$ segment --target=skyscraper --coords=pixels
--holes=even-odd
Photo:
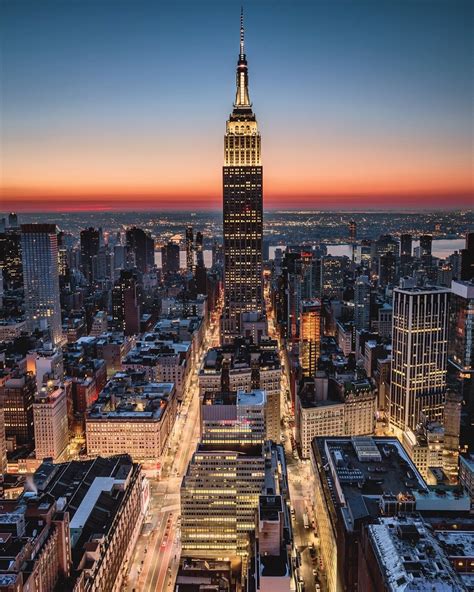
[[[145,273],[149,271],[154,266],[154,241],[151,235],[140,228],[134,227],[126,230],[126,243],[128,250],[134,253],[135,266],[140,272]]]
[[[404,264],[410,261],[412,256],[412,234],[402,234],[400,238],[400,255],[401,263]]]
[[[81,231],[81,266],[82,272],[89,283],[91,283],[93,279],[93,272],[101,241],[102,230],[100,228],[97,230],[91,227]]]
[[[243,14],[241,14],[240,45],[236,79],[237,87],[236,97],[233,110],[227,122],[224,146],[223,197],[224,267],[225,304],[221,324],[221,334],[223,342],[228,343],[240,332],[241,313],[254,310],[261,312],[263,307],[262,262],[263,207],[261,152],[260,137],[256,119],[249,98],[248,85],[248,69],[244,46]]]
[[[194,267],[194,243],[193,230],[192,226],[187,226],[185,235],[186,241],[186,267],[188,272],[192,272]]]
[[[9,228],[0,233],[0,270],[3,274],[4,286],[5,289],[19,289],[23,284],[22,269],[21,238],[19,230]]]
[[[112,292],[112,304],[113,320],[117,328],[124,331],[125,335],[132,335],[140,332],[140,305],[138,295],[138,282],[136,272],[129,270],[122,270],[119,279],[115,285]]]
[[[317,369],[317,362],[320,355],[321,341],[321,304],[320,300],[315,299],[313,300],[303,300],[301,306],[300,350],[299,351],[300,365],[304,377],[314,377]]]
[[[474,232],[469,232],[471,233],[466,233],[466,237],[465,248],[461,250],[461,275],[460,279],[469,281],[474,279]]]
[[[451,378],[458,388],[464,399],[464,417],[461,435],[462,443],[474,451],[474,431],[472,427],[474,423],[474,282],[458,281],[453,281],[451,287],[449,334],[449,348],[448,352],[449,364],[448,368]]]
[[[198,231],[196,234],[195,240],[196,260],[196,264],[201,266],[204,267],[204,263],[203,240],[203,236],[202,232]]]
[[[352,219],[351,219],[348,225],[349,234],[349,238],[350,244],[354,244],[356,242],[357,234],[357,227],[356,222]]]
[[[164,274],[173,273],[179,272],[180,266],[180,248],[178,244],[169,242],[161,248],[162,260],[162,270]]]
[[[362,275],[357,278],[354,287],[354,322],[356,329],[363,330],[370,330],[370,296],[371,288],[368,276]]]
[[[388,408],[390,425],[403,430],[416,428],[422,413],[429,419],[441,420],[446,386],[448,331],[448,304],[449,290],[435,287],[425,288],[395,288],[393,296],[393,346],[390,396]]]
[[[22,224],[21,230],[22,257],[26,320],[30,331],[37,329],[49,329],[51,341],[55,344],[59,343],[62,337],[58,263],[58,251],[56,225],[52,224]]]
[[[420,235],[420,258],[423,265],[429,267],[432,263],[432,235]]]

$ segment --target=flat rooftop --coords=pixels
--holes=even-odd
[[[473,532],[445,530],[447,531],[436,531],[436,537],[446,554],[450,557],[473,558],[474,556],[474,534]]]
[[[237,444],[228,444],[224,442],[216,444],[197,444],[196,453],[234,453],[239,456],[256,457],[261,457],[263,460],[263,449],[262,445],[257,445],[251,444],[247,445]]]
[[[153,382],[148,380],[143,371],[128,370],[123,372],[117,372],[107,383],[95,403],[88,412],[88,417],[94,418],[107,417],[118,419],[127,417],[159,419],[171,398],[175,388],[174,383],[166,382]]]
[[[252,405],[261,406],[265,404],[265,392],[261,390],[254,390],[249,392],[241,391],[237,391],[237,404],[240,406],[248,405]]]
[[[436,592],[458,592],[464,589],[459,577],[452,567],[446,555],[431,531],[420,518],[408,517],[391,517],[389,518],[380,518],[377,523],[368,526],[368,533],[372,546],[386,583],[386,589],[392,592],[403,592],[408,589],[412,592],[424,592],[428,590]]]
[[[314,454],[321,457],[324,468],[324,476],[328,485],[328,491],[334,507],[339,508],[347,530],[353,530],[358,519],[380,516],[379,500],[383,495],[402,496],[410,495],[417,490],[427,491],[427,487],[423,479],[397,439],[384,437],[360,437],[356,438],[342,437],[318,437],[313,440],[312,445]]]
[[[277,342],[273,340],[269,340],[264,344],[253,344],[251,340],[241,339],[236,339],[234,343],[215,348],[210,348],[204,358],[203,364],[201,372],[220,372],[222,368],[224,360],[228,363],[230,369],[243,369],[250,368],[253,360],[258,360],[260,368],[280,368],[280,362]]]

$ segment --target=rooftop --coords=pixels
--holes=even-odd
[[[392,592],[415,591],[424,592],[428,590],[435,592],[459,592],[465,588],[433,534],[421,518],[413,517],[392,517],[388,518],[380,518],[377,523],[367,526],[368,534],[378,562],[385,579],[387,589]]]
[[[451,290],[449,288],[438,286],[426,286],[424,287],[414,286],[412,287],[395,287],[393,292],[400,292],[408,294],[418,294],[423,295],[421,294],[444,293],[450,293]]]
[[[201,372],[220,372],[224,362],[228,363],[231,370],[246,369],[251,367],[252,362],[257,361],[261,369],[267,368],[276,369],[280,368],[280,362],[277,342],[273,340],[268,340],[264,343],[254,344],[251,339],[245,339],[237,339],[231,344],[209,349],[204,359],[203,366]]]
[[[122,372],[117,372],[108,382],[100,394],[96,402],[88,412],[87,417],[91,419],[105,418],[110,419],[123,419],[127,418],[142,419],[152,419],[157,420],[161,418],[167,405],[174,394],[174,383],[151,382],[145,378],[144,372],[129,370]]]
[[[436,537],[446,554],[450,557],[455,557],[474,558],[474,534],[473,532],[445,530],[447,531],[436,531]]]
[[[321,457],[327,488],[328,501],[332,507],[339,509],[346,529],[351,530],[357,528],[357,520],[377,517],[381,514],[380,503],[385,494],[401,499],[412,499],[414,504],[413,492],[418,490],[427,491],[427,486],[400,443],[396,438],[378,437],[360,437],[356,438],[340,437],[322,437],[314,439],[312,445],[315,455]]]
[[[115,523],[114,517],[121,509],[127,498],[127,493],[130,482],[138,477],[140,470],[140,466],[132,461],[128,455],[119,455],[107,458],[98,457],[93,460],[85,461],[74,461],[57,465],[58,469],[45,490],[56,499],[59,506],[69,513],[70,519],[73,566],[77,568],[84,554],[84,545],[88,544],[99,532],[102,537],[107,538]]]

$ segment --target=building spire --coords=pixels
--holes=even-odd
[[[237,86],[236,99],[234,105],[235,108],[245,108],[247,109],[251,107],[248,90],[248,71],[244,45],[244,19],[243,6],[241,7],[240,22],[240,50],[237,68],[236,82]]]
[[[241,60],[245,59],[244,42],[244,17],[243,6],[241,6],[240,25],[240,58]]]

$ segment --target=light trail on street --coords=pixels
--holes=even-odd
[[[150,480],[150,504],[148,512],[149,519],[145,524],[136,545],[134,556],[129,569],[127,581],[123,588],[128,592],[168,592],[172,590],[178,569],[181,549],[180,542],[180,490],[182,479],[199,439],[199,395],[198,372],[204,355],[209,347],[215,347],[219,342],[219,325],[217,321],[208,328],[198,360],[192,366],[185,391],[185,397],[167,444],[166,453],[162,460],[162,473],[159,480]]]

